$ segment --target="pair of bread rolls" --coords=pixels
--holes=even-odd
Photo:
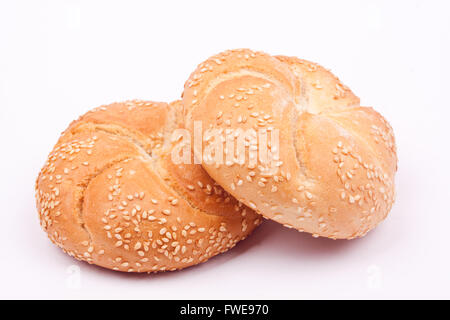
[[[334,238],[351,238],[362,236],[384,219],[393,204],[396,163],[395,143],[392,130],[386,121],[372,109],[359,106],[359,99],[332,74],[316,64],[295,58],[275,57],[247,50],[232,50],[215,56],[202,63],[186,82],[182,100],[170,104],[145,101],[130,101],[99,107],[75,120],[62,135],[51,153],[36,182],[36,199],[41,225],[53,242],[74,258],[111,269],[126,272],[152,272],[177,270],[197,264],[231,248],[239,241],[247,237],[262,221],[262,216],[313,235]],[[172,136],[176,129],[185,128],[193,133],[195,121],[202,121],[203,127],[224,130],[231,128],[279,130],[280,145],[276,170],[268,174],[260,163],[250,166],[243,163],[175,163],[172,157],[177,141]],[[194,148],[196,159],[204,155]],[[203,145],[207,148],[208,140],[203,138]]]

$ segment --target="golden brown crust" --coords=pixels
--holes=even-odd
[[[277,59],[287,64],[295,75],[300,81],[302,90],[301,95],[302,103],[312,112],[318,113],[348,106],[359,106],[360,102],[359,98],[333,74],[330,71],[315,63],[295,57],[276,56]]]
[[[152,272],[181,269],[197,264],[231,248],[240,240],[244,239],[261,221],[258,215],[231,197],[213,181],[199,165],[185,165],[181,168],[173,167],[167,156],[172,147],[169,136],[180,121],[181,104],[177,102],[171,104],[142,101],[129,101],[100,107],[86,114],[72,124],[62,135],[39,175],[36,185],[37,206],[42,227],[48,234],[50,239],[70,255],[76,258],[114,270],[132,272]],[[198,185],[187,192],[186,180]]]
[[[392,129],[384,118],[371,108],[360,107],[358,98],[330,72],[317,64],[295,58],[285,57],[275,57],[242,49],[219,54],[201,64],[186,83],[183,98],[187,125],[191,130],[194,121],[201,120],[204,128],[216,128],[224,132],[228,129],[279,131],[280,153],[276,171],[271,171],[258,159],[257,166],[239,164],[236,160],[220,165],[203,162],[203,166],[210,176],[232,195],[266,217],[277,221],[287,226],[319,236],[334,238],[353,238],[363,236],[385,218],[394,201],[394,178],[397,166],[397,159]],[[205,141],[203,148],[207,148],[210,141]],[[216,60],[222,63],[213,64]]]

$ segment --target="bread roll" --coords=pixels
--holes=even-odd
[[[239,129],[265,132],[272,137],[278,132],[280,145],[278,150],[272,150],[270,161],[264,162],[258,157],[256,166],[249,164],[250,147],[260,150],[261,145],[245,145],[245,164],[239,153],[230,161],[207,163],[204,150],[210,149],[214,139],[203,139],[203,151],[195,150],[197,158],[203,157],[203,166],[212,178],[237,199],[261,214],[286,226],[320,236],[336,239],[350,239],[364,235],[386,217],[394,201],[394,178],[397,167],[396,147],[392,128],[382,116],[371,108],[360,106],[359,99],[330,72],[315,63],[288,57],[275,57],[264,53],[244,49],[223,52],[201,63],[186,82],[183,97],[186,126],[192,130],[195,121],[201,121],[203,128],[217,128],[227,136],[227,131]],[[227,156],[231,151],[225,147]]]
[[[199,165],[174,165],[170,159],[170,152],[174,145],[170,138],[171,132],[181,124],[181,102],[171,104],[140,101],[129,101],[100,107],[86,114],[76,121],[63,133],[39,175],[36,185],[37,206],[42,227],[48,234],[49,238],[71,256],[110,269],[127,272],[152,272],[182,269],[205,261],[212,257],[233,247],[236,243],[249,235],[261,221],[260,216],[234,199],[212,180]]]

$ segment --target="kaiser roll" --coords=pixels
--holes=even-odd
[[[212,178],[237,199],[264,216],[287,226],[319,236],[350,239],[364,235],[386,217],[394,202],[394,178],[397,167],[396,147],[392,128],[384,118],[372,108],[360,106],[360,100],[330,72],[317,64],[291,57],[277,57],[245,49],[223,52],[208,59],[199,65],[185,84],[183,99],[186,127],[193,131],[196,121],[200,121],[204,130],[213,128],[224,134],[221,139],[207,137],[203,139],[202,149],[194,149],[197,158],[203,158],[202,165]],[[234,157],[228,157],[233,148],[225,148],[226,161],[204,161],[211,155],[205,155],[205,150],[212,149],[211,144],[226,144],[226,137],[239,129],[243,132],[249,131],[267,133],[269,161],[262,161],[258,155],[256,163],[249,163],[250,155],[243,160],[239,151]],[[262,146],[251,144],[246,137],[245,154],[258,150]],[[277,135],[280,146],[271,144]]]
[[[239,241],[248,236],[261,221],[260,216],[234,199],[211,179],[199,165],[180,164],[176,165],[171,161],[170,156],[173,145],[170,135],[181,123],[181,102],[171,104],[142,101],[129,101],[100,107],[86,114],[76,121],[64,132],[51,153],[37,180],[36,189],[37,206],[42,227],[53,242],[71,256],[110,269],[128,272],[152,272],[181,269],[203,262],[214,256],[231,248]]]

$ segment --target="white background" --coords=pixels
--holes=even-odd
[[[450,104],[450,2],[444,1],[209,1],[32,1],[0,0],[0,195],[1,199],[0,260],[0,298],[208,298],[238,299],[243,298],[450,298],[450,171],[449,130]],[[73,260],[51,244],[39,226],[34,200],[34,180],[59,134],[72,120],[91,108],[102,104],[134,98],[169,101],[179,98],[185,81],[196,65],[211,55],[227,49],[245,47],[274,54],[294,55],[315,61],[333,70],[361,99],[363,105],[373,106],[389,120],[394,129],[398,143],[399,169],[397,176],[397,201],[387,220],[363,239],[348,241],[316,239],[270,222],[265,223],[247,240],[228,253],[217,257],[205,264],[179,272],[151,275],[119,274]]]

